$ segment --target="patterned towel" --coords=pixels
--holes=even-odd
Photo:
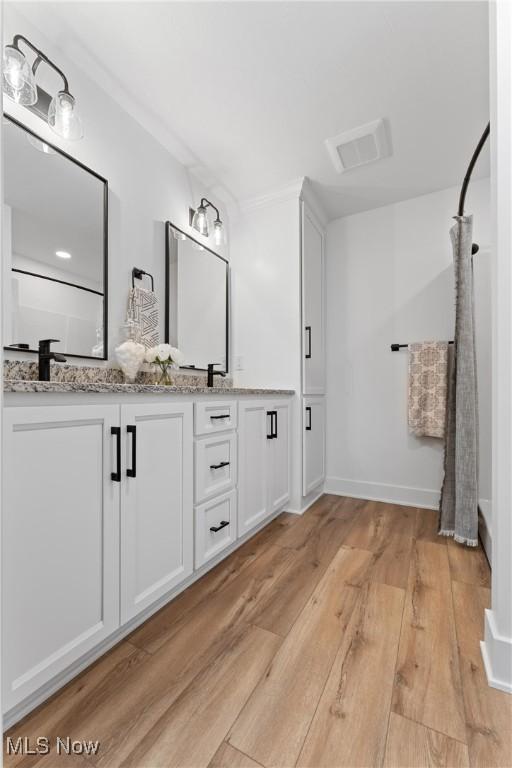
[[[408,422],[411,432],[418,436],[444,437],[445,431],[447,396],[448,342],[433,342],[409,343],[409,365]]]
[[[153,291],[138,287],[134,287],[129,292],[127,317],[138,327],[137,337],[132,339],[142,344],[147,348],[155,346],[159,343],[159,315],[158,300],[156,295]]]

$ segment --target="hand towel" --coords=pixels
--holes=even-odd
[[[417,436],[426,436],[443,438],[445,433],[447,397],[448,349],[448,342],[433,341],[409,344],[408,420],[410,431]]]
[[[129,293],[127,318],[132,321],[138,329],[137,338],[133,339],[147,348],[155,346],[159,343],[159,313],[158,300],[156,295],[153,291],[138,287],[133,287]]]

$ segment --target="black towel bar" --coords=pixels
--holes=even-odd
[[[393,343],[389,346],[391,347],[391,351],[395,352],[402,348],[406,348],[410,346],[409,345],[408,343],[403,344]],[[447,343],[451,344],[455,343],[452,340]]]
[[[151,280],[151,290],[154,291],[154,280],[153,276],[149,273],[139,268],[134,267],[132,270],[132,288],[135,288],[134,283],[135,279],[142,280],[143,276],[148,276]]]

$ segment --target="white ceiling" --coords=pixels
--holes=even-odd
[[[357,212],[461,183],[469,158],[489,118],[487,2],[352,2],[79,2],[22,4],[23,14],[44,20],[45,32],[79,61],[81,49],[94,64],[92,76],[114,78],[140,107],[139,118],[151,131],[156,117],[188,149],[199,171],[239,201],[263,194],[302,176],[310,177],[330,218]],[[324,139],[380,117],[387,119],[394,153],[389,159],[337,175],[324,147]],[[475,177],[489,175],[488,147],[475,172]],[[122,92],[110,87],[112,97]]]

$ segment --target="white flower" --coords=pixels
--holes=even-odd
[[[185,359],[180,350],[164,343],[148,349],[146,351],[145,360],[149,363],[168,362],[172,363],[174,367],[178,367],[183,364]]]
[[[162,362],[170,360],[172,357],[171,352],[172,348],[169,344],[163,343],[165,344],[160,344],[156,346],[158,360]]]
[[[146,351],[145,358],[146,362],[150,363],[154,363],[155,362],[158,355],[158,347],[151,347],[153,348],[148,348]]]
[[[185,357],[183,353],[177,348],[171,347],[171,355],[173,363],[178,367],[184,364],[185,360]]]

